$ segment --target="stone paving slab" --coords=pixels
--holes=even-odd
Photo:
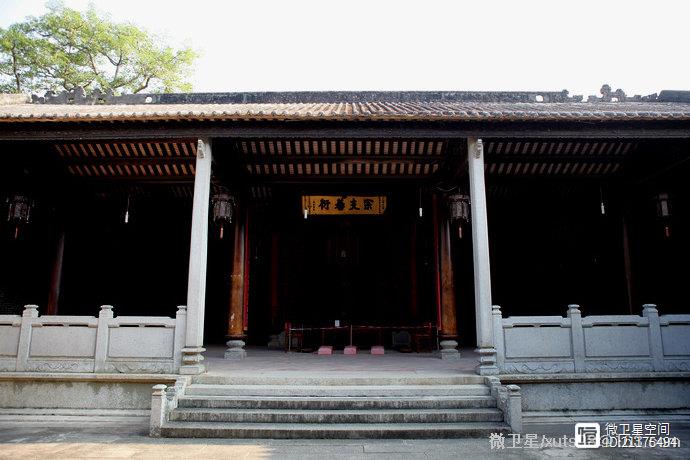
[[[478,459],[485,460],[493,458],[540,459],[558,457],[579,458],[635,458],[644,459],[667,458],[690,458],[690,422],[672,423],[671,434],[682,439],[682,449],[601,449],[590,451],[571,448],[524,449],[490,450],[489,439],[433,440],[310,440],[170,439],[148,438],[146,422],[103,426],[86,418],[81,425],[66,426],[57,424],[33,422],[20,425],[0,423],[0,459],[73,459],[93,458],[192,459],[196,458],[211,459],[245,458],[250,459],[315,459],[322,460],[330,458],[347,459]],[[573,424],[539,424],[525,427],[525,432],[552,435],[572,434]]]
[[[456,360],[442,360],[437,353],[403,353],[386,350],[387,354],[378,356],[360,352],[356,355],[343,355],[342,350],[334,351],[334,355],[320,356],[315,353],[287,352],[267,349],[247,347],[247,357],[240,360],[230,360],[224,359],[225,348],[217,346],[209,346],[204,355],[209,375],[231,375],[235,376],[250,375],[274,375],[287,376],[291,373],[296,376],[333,374],[342,375],[360,375],[364,372],[374,375],[389,375],[392,371],[398,375],[438,375],[475,374],[475,369],[478,364],[479,356],[471,349],[462,349],[460,353],[461,357]]]

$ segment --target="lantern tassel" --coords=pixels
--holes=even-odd
[[[124,217],[124,223],[127,224],[129,223],[129,211],[130,201],[130,197],[128,196],[127,198],[126,209]]]

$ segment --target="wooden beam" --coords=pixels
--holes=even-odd
[[[322,174],[317,174],[307,175],[303,174],[299,175],[279,174],[252,174],[250,182],[260,184],[288,184],[298,182],[302,182],[317,183],[321,182],[331,184],[339,181],[358,182],[385,182],[405,180],[418,181],[430,181],[435,177],[437,173],[430,173],[427,175],[394,175],[388,174],[382,175],[364,174],[358,175]]]
[[[523,154],[515,153],[517,154],[487,154],[485,158],[486,164],[511,163],[557,163],[561,162],[582,163],[623,163],[626,159],[626,155],[549,155],[545,154],[541,155]]]
[[[390,163],[413,164],[431,164],[440,163],[446,160],[445,155],[437,156],[426,155],[422,156],[412,155],[408,156],[392,155],[314,155],[293,155],[247,154],[242,153],[238,157],[246,164],[257,165],[270,164],[311,163],[327,162],[330,163],[343,164],[372,163]]]
[[[79,157],[73,156],[71,157],[61,157],[61,160],[67,165],[101,165],[149,165],[178,164],[193,165],[195,160],[194,157]]]

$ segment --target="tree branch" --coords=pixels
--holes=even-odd
[[[149,86],[150,81],[152,77],[153,76],[147,76],[143,85],[136,89],[133,93],[136,94],[145,89]]]
[[[111,60],[109,56],[107,56],[111,63],[116,66],[115,69],[114,75],[112,80],[113,84],[116,80],[118,76],[121,64],[122,64],[123,58],[123,54],[122,50],[120,50],[119,59],[116,64]]]
[[[21,81],[18,70],[17,65],[16,47],[16,43],[13,43],[12,50],[11,48],[12,63],[12,67],[16,85],[17,92],[21,93]]]

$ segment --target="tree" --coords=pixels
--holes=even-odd
[[[57,4],[49,4],[47,13],[39,17],[29,17],[23,22],[14,24],[5,29],[0,28],[0,92],[27,92],[42,93],[47,90],[60,91],[82,87],[88,91],[98,89],[104,92],[124,93],[190,91],[192,86],[188,81],[196,54],[191,48],[176,49],[163,43],[161,39],[129,23],[117,23],[98,11],[92,6],[84,13]]]

